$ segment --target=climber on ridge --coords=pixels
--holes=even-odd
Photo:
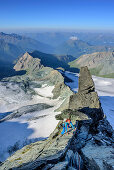
[[[63,135],[66,131],[67,133],[67,128],[71,128],[71,126],[74,130],[74,127],[69,117],[68,119],[64,120],[66,121],[62,123],[64,124],[61,125],[63,125],[63,129],[61,133]]]

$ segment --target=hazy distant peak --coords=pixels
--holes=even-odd
[[[109,52],[97,52],[90,54],[86,54],[81,56],[77,59],[71,62],[70,65],[72,67],[77,67],[75,68],[79,67],[78,68],[85,66],[89,66],[88,67],[93,75],[108,75],[112,77],[114,74],[114,52],[113,52],[107,51]]]
[[[7,35],[5,33],[1,32],[0,31],[0,35]]]
[[[69,39],[74,41],[78,40],[78,37],[75,36],[71,36]]]
[[[23,37],[19,35],[14,33],[9,34],[3,33],[5,32],[0,32],[0,38],[7,38],[7,39],[4,40],[8,40],[8,38],[10,39],[11,38],[22,39]]]

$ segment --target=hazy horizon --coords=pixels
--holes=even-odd
[[[14,34],[25,33],[38,33],[53,32],[62,32],[60,33],[65,32],[69,32],[73,33],[71,32],[80,33],[103,33],[114,34],[114,30],[104,30],[100,29],[102,30],[98,29],[100,30],[94,29],[71,29],[65,28],[67,29],[54,28],[56,29],[52,28],[15,28],[17,29],[13,28],[12,29],[4,28],[0,28],[0,32],[2,32],[7,34],[16,33]]]

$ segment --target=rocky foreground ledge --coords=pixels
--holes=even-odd
[[[56,116],[60,121],[56,128],[47,140],[37,142],[26,146],[7,159],[2,165],[1,163],[0,170],[16,169],[25,170],[43,169],[44,170],[52,169],[50,170],[61,170],[65,169],[72,170],[110,170],[114,169],[114,147],[113,143],[114,139],[114,133],[112,128],[108,121],[103,113],[99,99],[95,89],[93,81],[87,67],[83,67],[80,72],[79,83],[79,89],[78,93],[70,96],[69,101],[69,105],[66,110],[64,110],[61,114]],[[61,136],[62,127],[60,126],[61,122],[64,118],[68,118],[68,116],[71,116],[71,119],[74,124],[77,119],[78,121],[77,130],[73,131],[74,130],[69,130],[69,135],[65,134]]]

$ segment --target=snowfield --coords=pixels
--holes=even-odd
[[[93,76],[94,84],[95,82],[95,87],[100,99],[102,107],[104,112],[107,117],[108,121],[109,121],[113,128],[114,130],[114,79],[106,78],[104,78]]]
[[[54,88],[54,86],[50,86],[44,85],[40,88],[34,88],[34,89],[37,94],[37,95],[32,96],[32,98],[28,95],[22,90],[18,87],[16,86],[15,88],[10,85],[10,88],[7,88],[1,84],[0,85],[0,112],[1,112],[0,116],[2,117],[2,115],[6,112],[10,112],[23,106],[32,105],[36,104],[37,103],[44,103],[53,106],[53,107],[43,110],[39,111],[35,111],[31,113],[24,114],[20,117],[5,121],[1,123],[0,124],[0,134],[1,138],[0,141],[0,161],[3,161],[8,157],[15,151],[32,142],[33,142],[47,138],[53,131],[58,123],[58,120],[55,119],[55,115],[61,113],[59,112],[54,112],[54,110],[58,108],[60,106],[63,101],[59,100],[59,98],[53,100],[52,98],[53,96],[52,91]],[[16,93],[17,87],[20,93]]]

